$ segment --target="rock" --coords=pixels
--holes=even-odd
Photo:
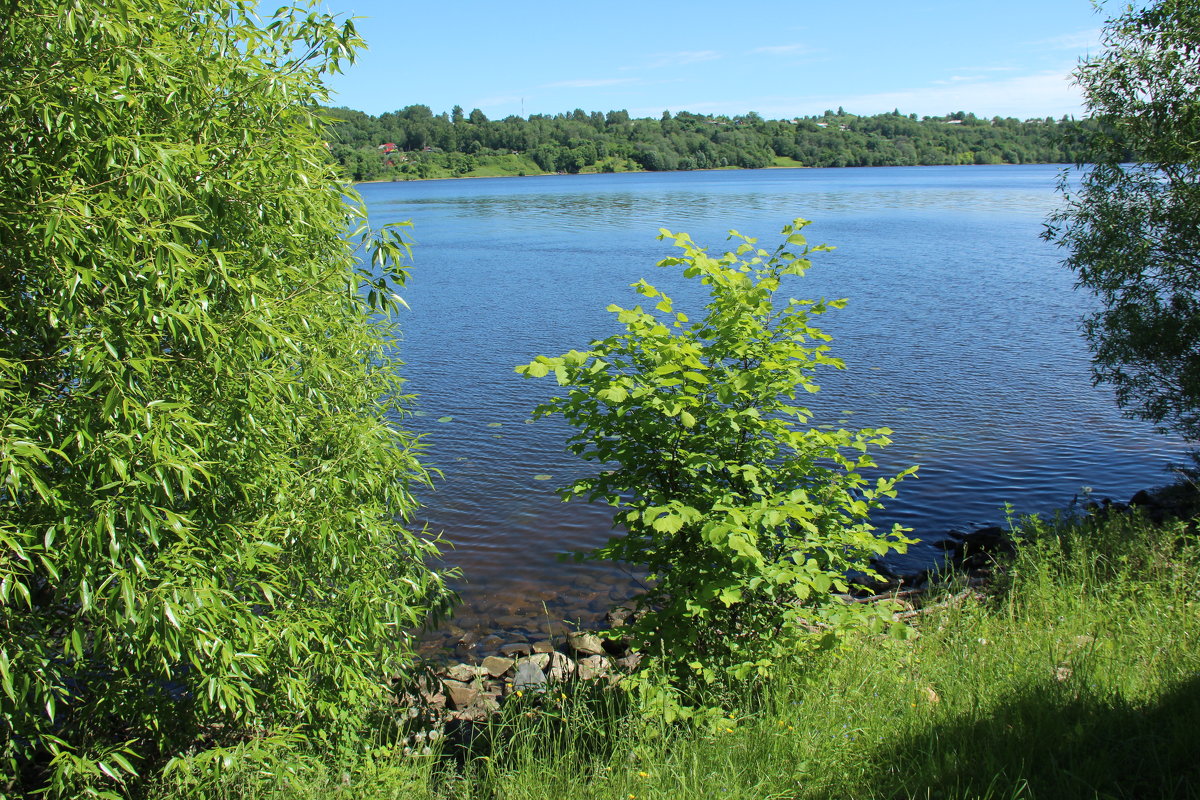
[[[536,624],[537,630],[551,637],[564,637],[570,634],[570,630],[564,623],[551,620],[543,620]]]
[[[458,643],[469,647],[479,642],[483,635],[476,631],[464,631],[458,638]]]
[[[523,659],[517,663],[513,684],[514,690],[543,690],[548,680],[542,670],[530,659]]]
[[[608,610],[605,617],[606,626],[610,628],[617,628],[626,624],[630,619],[633,613],[630,608],[623,606],[617,606]]]
[[[551,660],[551,655],[546,653],[536,654],[522,658],[517,661],[518,669],[522,663],[532,663],[540,670],[545,671],[548,667]]]
[[[533,644],[533,652],[536,654],[541,654],[543,653],[548,654],[554,651],[553,645],[548,641],[538,641]]]
[[[1015,555],[1015,546],[1006,531],[996,526],[988,526],[961,536],[960,545],[952,561],[960,566],[970,568],[986,567],[999,556]]]
[[[463,710],[476,703],[481,696],[480,688],[449,682],[445,682],[448,705],[453,710]]]
[[[576,665],[574,661],[564,654],[555,652],[549,654],[550,658],[547,674],[549,681],[554,682],[563,682],[568,680],[574,676],[576,671]]]
[[[596,634],[588,632],[574,632],[568,635],[568,643],[573,651],[586,655],[601,655],[604,651],[603,644],[600,639]]]
[[[591,574],[580,574],[574,578],[574,586],[581,588],[604,588],[604,583],[598,576]]]
[[[1150,493],[1144,490],[1140,490],[1129,500],[1128,505],[1131,506],[1149,506],[1156,505],[1156,500]]]
[[[477,678],[479,674],[479,670],[474,666],[463,663],[457,663],[445,670],[444,675],[453,680],[465,683],[471,682]]]
[[[469,705],[454,711],[451,715],[452,719],[479,723],[484,722],[499,711],[499,704],[496,697],[488,694],[481,694]]]
[[[499,649],[500,654],[505,657],[524,656],[529,655],[532,651],[532,645],[527,642],[515,642],[501,646]]]
[[[577,669],[578,675],[581,680],[589,680],[608,675],[609,669],[607,660],[602,655],[591,655],[580,659],[577,663]]]
[[[626,671],[631,672],[637,669],[643,659],[642,653],[632,653],[617,660],[617,666]]]
[[[482,666],[491,677],[500,678],[515,664],[514,659],[496,656],[489,656],[483,660]]]
[[[587,608],[592,612],[600,615],[605,614],[610,606],[610,601],[606,592],[603,594],[591,594],[587,596]]]
[[[443,641],[439,639],[438,641],[427,640],[420,642],[417,646],[417,653],[424,658],[429,659],[435,659],[440,656],[443,648]]]

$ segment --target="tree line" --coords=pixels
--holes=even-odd
[[[334,121],[329,133],[331,154],[346,176],[355,181],[423,178],[486,174],[503,162],[526,174],[710,169],[727,167],[758,168],[776,166],[834,167],[1048,163],[1069,163],[1085,160],[1089,122],[1068,118],[985,118],[959,111],[943,117],[925,117],[893,111],[868,117],[828,109],[823,115],[771,121],[756,113],[734,116],[663,112],[660,118],[632,118],[627,111],[586,112],[579,108],[569,113],[489,120],[478,108],[465,115],[460,105],[448,113],[435,114],[427,105],[412,105],[376,116],[344,107],[325,110]]]

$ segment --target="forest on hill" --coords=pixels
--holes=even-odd
[[[331,128],[330,151],[347,176],[355,181],[519,174],[681,170],[783,166],[827,167],[1050,163],[1072,163],[1084,157],[1090,120],[983,118],[959,111],[940,118],[890,112],[866,117],[832,109],[819,116],[770,121],[753,112],[735,117],[663,112],[661,118],[631,118],[627,111],[589,112],[578,109],[566,114],[517,116],[491,121],[477,108],[466,115],[458,105],[449,113],[434,114],[427,105],[413,105],[377,116],[345,108],[324,109],[336,122]]]

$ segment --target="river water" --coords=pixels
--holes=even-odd
[[[444,473],[435,490],[425,493],[421,518],[453,544],[445,562],[463,572],[454,583],[464,601],[454,630],[507,629],[536,638],[551,620],[591,622],[611,603],[635,591],[636,580],[618,567],[562,562],[558,554],[597,546],[612,534],[608,508],[560,502],[553,491],[588,468],[563,451],[566,428],[556,420],[529,421],[531,408],[555,391],[553,379],[527,380],[513,373],[513,365],[579,348],[616,330],[606,305],[637,303],[629,284],[643,277],[687,304],[701,301],[691,283],[654,264],[674,249],[656,238],[659,228],[686,232],[719,253],[731,228],[773,245],[781,225],[799,216],[812,221],[808,239],[837,248],[814,256],[812,270],[788,289],[793,297],[849,298],[849,306],[820,318],[847,370],[820,375],[822,391],[808,399],[819,424],[892,427],[894,444],[879,457],[886,469],[920,464],[918,478],[905,481],[880,523],[900,522],[925,535],[1004,521],[1006,503],[1018,513],[1053,513],[1084,490],[1123,501],[1139,489],[1169,481],[1166,465],[1183,460],[1183,444],[1119,415],[1108,389],[1092,387],[1078,319],[1095,304],[1059,263],[1061,253],[1038,237],[1046,216],[1060,200],[1053,189],[1060,167],[1031,165],[646,173],[365,184],[359,187],[374,225],[411,219],[417,244],[398,346],[418,412],[402,424],[426,434],[427,462]],[[909,559],[930,557],[918,546]]]

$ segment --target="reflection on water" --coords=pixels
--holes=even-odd
[[[1006,502],[1020,512],[1050,512],[1067,504],[1083,484],[1119,499],[1166,479],[1163,466],[1182,457],[1182,445],[1118,415],[1106,390],[1092,388],[1078,321],[1094,301],[1076,291],[1054,248],[1039,240],[1042,221],[1055,204],[1055,166],[742,171],[545,177],[362,185],[374,224],[411,219],[418,246],[399,349],[422,412],[404,423],[427,434],[430,462],[446,476],[425,499],[424,517],[456,546],[446,560],[462,568],[466,623],[486,626],[523,617],[534,637],[547,616],[590,619],[633,588],[630,579],[614,567],[558,563],[556,554],[594,547],[612,533],[606,508],[560,503],[553,491],[586,469],[562,451],[566,430],[556,419],[529,423],[529,410],[554,389],[550,381],[523,381],[511,368],[539,354],[554,355],[612,332],[608,303],[635,303],[628,285],[642,276],[673,294],[684,309],[702,302],[696,287],[653,265],[672,250],[654,237],[660,227],[686,232],[718,251],[731,227],[770,245],[782,224],[797,216],[815,220],[807,235],[838,249],[813,256],[814,268],[790,290],[797,296],[849,297],[850,305],[821,319],[849,369],[820,376],[823,392],[810,398],[819,424],[892,427],[895,443],[880,459],[889,470],[920,462],[919,479],[907,481],[885,517],[927,532],[1003,520]]]

